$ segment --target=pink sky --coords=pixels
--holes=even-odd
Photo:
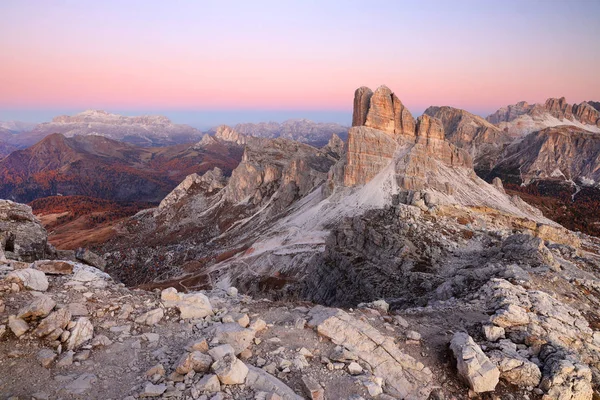
[[[368,8],[364,2],[258,2],[251,7],[244,2],[228,8],[205,2],[46,2],[6,1],[0,5],[0,15],[4,15],[0,29],[0,47],[4,56],[0,66],[0,109],[98,108],[119,109],[195,109],[350,110],[354,88],[364,85],[374,88],[383,83],[390,87],[409,108],[421,111],[429,105],[451,105],[482,114],[521,100],[536,102],[563,95],[571,102],[600,99],[598,28],[598,2],[546,2],[543,11],[533,2],[458,2],[451,7],[445,2],[375,2]]]

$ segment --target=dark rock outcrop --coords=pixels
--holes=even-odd
[[[30,207],[26,205],[12,202],[7,200],[0,200],[0,260],[3,254],[6,258],[21,261],[31,262],[45,257],[47,252],[47,233],[37,218],[33,215]]]

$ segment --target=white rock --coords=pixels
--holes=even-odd
[[[215,329],[215,339],[222,344],[230,344],[233,348],[236,355],[239,354],[250,346],[255,336],[255,331],[251,329],[242,328],[238,323],[227,323],[217,326]]]
[[[182,375],[185,375],[191,371],[200,372],[207,372],[210,368],[213,362],[213,358],[209,355],[203,353],[199,351],[193,351],[193,352],[182,355],[176,365],[176,372]]]
[[[221,391],[221,387],[219,379],[216,375],[212,374],[208,374],[204,376],[194,385],[197,390],[201,392],[206,392],[213,393]]]
[[[461,332],[455,333],[451,342],[450,347],[457,361],[457,368],[459,373],[468,383],[473,392],[480,393],[494,390],[499,381],[500,373],[498,369],[483,352],[468,334]]]
[[[407,339],[412,340],[418,341],[421,340],[421,334],[415,331],[409,331],[406,333]]]
[[[180,300],[180,296],[175,288],[171,287],[166,289],[162,290],[161,295],[161,300],[165,302],[176,302]]]
[[[362,373],[363,371],[362,367],[357,363],[355,362],[351,362],[348,366],[348,372],[352,375],[358,375]]]
[[[243,384],[248,374],[248,367],[243,362],[233,355],[228,354],[214,363],[212,366],[212,370],[217,376],[221,383],[228,385],[231,384]]]
[[[71,334],[67,342],[67,350],[73,350],[77,348],[84,343],[92,339],[94,330],[93,326],[89,319],[85,317],[81,317],[76,321],[75,325],[71,331]]]
[[[147,383],[144,387],[144,389],[142,393],[140,393],[140,398],[156,397],[160,396],[165,392],[167,388],[165,384],[155,385],[151,383]]]
[[[29,328],[28,324],[24,321],[23,320],[11,315],[8,320],[8,325],[11,330],[15,335],[18,339],[19,338],[29,330]]]
[[[47,316],[52,310],[55,307],[56,303],[51,297],[45,295],[41,295],[36,298],[26,306],[22,308],[18,311],[17,317],[24,320],[33,319],[43,318]]]
[[[45,274],[41,271],[36,270],[32,268],[23,269],[10,272],[6,278],[7,282],[17,282],[22,284],[26,288],[31,290],[40,291],[45,291],[49,288],[49,283],[47,278]]]
[[[136,318],[135,322],[139,324],[145,324],[149,326],[155,325],[161,321],[164,315],[164,312],[162,308],[157,308],[147,312],[141,315]]]
[[[208,350],[208,354],[216,361],[222,358],[227,354],[231,354],[235,355],[235,351],[233,347],[229,344],[225,344],[218,346]]]
[[[483,327],[483,331],[484,335],[488,341],[492,342],[496,342],[496,341],[505,337],[505,329],[501,327],[490,325],[484,325]]]

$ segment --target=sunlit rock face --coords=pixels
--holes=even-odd
[[[349,187],[366,184],[391,163],[397,152],[406,153],[399,160],[397,173],[400,186],[412,190],[427,186],[427,181],[418,182],[425,177],[427,169],[435,169],[436,162],[451,166],[472,168],[471,156],[444,140],[444,128],[440,120],[426,115],[421,116],[416,120],[393,92],[387,86],[381,86],[374,92],[364,86],[356,90],[354,100],[353,127],[349,130],[346,155],[332,174],[332,178],[337,184]],[[435,185],[443,188],[447,185]]]

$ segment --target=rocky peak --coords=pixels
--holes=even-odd
[[[440,120],[443,125],[445,134],[445,138],[455,145],[469,152],[474,161],[475,169],[479,174],[486,175],[493,166],[504,148],[512,139],[508,134],[483,118],[463,110],[446,106],[439,107],[433,106],[425,110],[425,114]]]
[[[241,145],[246,144],[246,137],[230,127],[226,125],[222,125],[216,128],[215,137],[216,138],[224,141],[231,142]]]
[[[542,104],[529,104],[525,102],[521,102],[500,109],[486,118],[490,122],[497,125],[501,129],[506,131],[513,136],[519,137],[545,128],[563,125],[574,125],[593,132],[600,132],[600,111],[588,102],[583,102],[579,104],[569,104],[563,96],[559,98],[549,98]]]
[[[415,135],[415,121],[412,115],[393,92],[387,86],[382,85],[373,93],[368,87],[362,87],[356,90],[354,99],[353,126],[365,126],[392,134],[407,135]]]
[[[344,142],[337,134],[333,134],[327,145],[321,149],[335,158],[339,159],[342,155],[344,151]]]
[[[444,140],[444,128],[441,121],[428,115],[423,115],[416,121],[407,109],[391,90],[385,86],[380,86],[374,93],[364,86],[356,90],[354,99],[353,126],[349,132],[346,156],[342,161],[343,165],[336,168],[332,174],[338,176],[338,183],[347,186],[363,185],[373,178],[393,160],[395,152],[399,149],[408,149],[409,153],[415,154],[422,151],[429,156],[433,157],[448,165],[471,167],[471,157]],[[418,162],[419,157],[414,157],[412,162]]]
[[[359,88],[355,91],[354,100],[353,115],[352,126],[361,126],[365,125],[367,119],[367,115],[370,107],[370,101],[373,94],[371,89],[363,86]]]
[[[444,128],[440,120],[436,118],[430,117],[429,115],[423,114],[417,119],[416,132],[416,136],[420,138],[444,140]]]

